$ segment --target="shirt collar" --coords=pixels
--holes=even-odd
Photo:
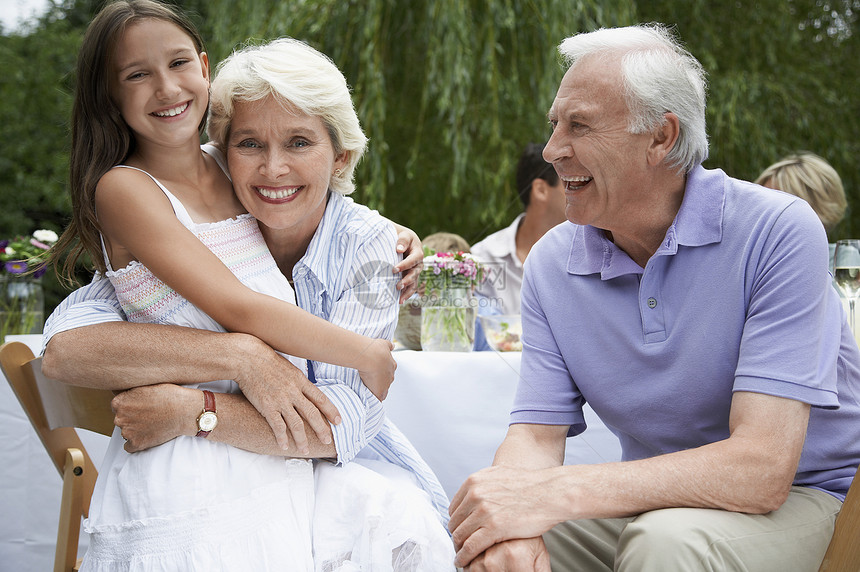
[[[503,258],[506,256],[513,255],[513,259],[519,264],[519,260],[516,255],[516,233],[521,222],[526,213],[521,213],[509,226],[489,236],[485,240],[485,245],[488,253],[492,256],[499,258]]]
[[[680,209],[655,255],[675,255],[679,245],[693,247],[716,243],[721,240],[723,215],[728,177],[720,170],[706,170],[698,165],[687,177],[684,198]],[[641,274],[643,269],[606,237],[603,230],[587,225],[577,227],[573,234],[568,265],[568,273],[582,275],[599,273],[604,280],[627,274]]]
[[[339,194],[329,191],[327,198],[327,202],[324,213],[304,256],[297,263],[293,273],[295,278],[299,278],[309,272],[327,289],[331,286],[330,282],[332,265],[328,263],[330,253],[338,242],[334,239],[338,229],[337,222],[350,199]]]

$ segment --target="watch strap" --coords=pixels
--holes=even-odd
[[[212,391],[207,390],[203,390],[204,398],[204,407],[201,416],[207,412],[215,413],[216,411],[215,397]],[[205,431],[200,428],[195,437],[207,437],[211,431]],[[199,426],[199,416],[198,418],[198,428]]]

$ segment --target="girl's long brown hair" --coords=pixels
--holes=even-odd
[[[198,52],[204,51],[202,38],[192,22],[172,7],[153,0],[120,0],[108,4],[100,11],[87,28],[77,59],[75,94],[72,114],[70,164],[70,191],[72,206],[72,219],[50,252],[49,263],[53,264],[60,280],[68,285],[77,283],[74,273],[75,267],[82,255],[89,254],[93,266],[102,273],[106,269],[102,253],[99,225],[95,207],[95,191],[97,183],[107,171],[126,160],[135,148],[135,136],[122,117],[110,94],[110,78],[113,52],[119,39],[129,25],[147,19],[168,21],[179,27],[192,39]],[[201,134],[205,124],[205,115],[200,124]],[[66,254],[61,265],[57,262]]]

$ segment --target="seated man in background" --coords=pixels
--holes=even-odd
[[[519,315],[521,311],[520,299],[523,277],[523,264],[533,245],[551,228],[565,221],[564,209],[565,205],[564,187],[554,169],[542,156],[544,144],[528,143],[523,151],[518,162],[516,174],[517,191],[524,210],[509,226],[490,235],[472,247],[472,253],[478,260],[486,265],[486,279],[476,289],[476,301],[479,315]],[[481,321],[476,322],[474,350],[479,351],[490,350]]]
[[[705,124],[705,71],[664,26],[650,25],[596,31],[567,38],[559,48],[569,65],[548,115],[554,130],[543,153],[565,184],[567,224],[554,227],[531,249],[522,290],[523,344],[521,375],[508,430],[491,467],[470,476],[452,500],[449,526],[458,550],[457,564],[473,572],[497,570],[573,570],[635,572],[714,570],[817,570],[827,548],[841,504],[860,464],[860,352],[846,321],[827,268],[827,239],[821,222],[806,201],[701,167],[709,149]],[[586,430],[582,407],[586,402],[621,440],[622,462],[562,466],[566,439]]]
[[[488,277],[475,292],[488,300],[493,314],[520,314],[520,294],[523,276],[523,264],[533,245],[551,228],[565,221],[565,202],[564,187],[552,166],[543,159],[544,144],[529,143],[523,151],[519,160],[516,173],[517,190],[524,210],[509,226],[488,236],[472,246],[472,254],[488,267]]]

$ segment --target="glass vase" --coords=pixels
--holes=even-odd
[[[425,299],[421,309],[421,346],[423,351],[452,351],[467,352],[472,350],[475,335],[476,307],[470,286],[452,286],[429,290],[425,295]]]
[[[27,278],[3,276],[0,279],[0,343],[4,342],[7,335],[35,334],[42,333],[44,321],[44,293],[40,278]]]

